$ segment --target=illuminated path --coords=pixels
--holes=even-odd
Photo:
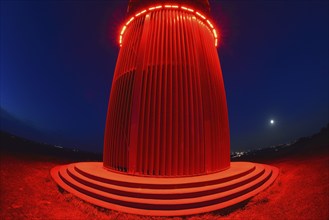
[[[135,214],[155,216],[176,216],[196,214],[217,210],[239,203],[252,197],[272,184],[278,174],[278,169],[270,166],[255,163],[243,162],[232,162],[229,170],[207,175],[179,178],[158,178],[131,176],[113,172],[104,169],[102,163],[98,162],[87,162],[55,167],[51,172],[53,179],[64,189],[80,198],[98,206],[114,210]]]
[[[270,166],[245,162],[230,162],[230,144],[228,115],[223,77],[216,47],[220,45],[220,33],[209,19],[210,6],[208,0],[176,0],[169,4],[166,0],[130,0],[128,8],[128,17],[121,30],[118,40],[121,46],[113,79],[104,134],[103,163],[78,163],[56,167],[50,172],[53,178],[62,188],[86,201],[99,206],[119,211],[142,215],[167,216],[191,215],[221,209],[245,201],[272,184],[278,174],[278,170]]]

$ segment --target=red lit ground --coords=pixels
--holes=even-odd
[[[273,219],[329,219],[329,170],[328,142],[313,141],[305,146],[301,144],[299,153],[293,151],[267,159],[261,158],[252,158],[252,160],[278,167],[280,171],[280,175],[273,185],[247,202],[236,207],[216,212],[188,217],[184,219]],[[58,189],[50,176],[50,169],[59,164],[65,164],[71,161],[45,155],[13,153],[1,150],[0,202],[1,212],[0,219],[123,219],[167,219],[160,217],[142,217],[98,208],[83,201],[70,194]],[[184,218],[177,217],[168,219],[182,219]],[[300,147],[296,145],[295,150]]]

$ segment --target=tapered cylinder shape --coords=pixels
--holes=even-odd
[[[104,167],[113,171],[122,172],[135,175],[166,176],[170,177],[199,175],[217,172],[230,168],[230,150],[228,116],[224,86],[221,69],[212,31],[203,19],[190,11],[177,8],[163,7],[158,10],[148,10],[131,20],[122,37],[122,46],[119,53],[112,85],[108,109],[104,141]]]

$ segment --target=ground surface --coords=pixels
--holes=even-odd
[[[316,136],[311,139],[295,144],[293,148],[285,152],[267,157],[250,157],[246,159],[277,166],[280,170],[279,177],[271,187],[245,203],[229,209],[195,216],[170,218],[150,217],[144,217],[107,210],[93,206],[59,189],[50,177],[50,169],[59,164],[69,163],[78,159],[86,160],[80,156],[72,159],[72,155],[63,155],[45,152],[38,154],[35,149],[32,154],[25,150],[27,146],[23,149],[16,146],[19,142],[10,140],[4,141],[5,137],[1,137],[1,145],[0,168],[1,172],[0,177],[0,219],[115,219],[119,220],[134,219],[188,219],[192,220],[201,219],[318,219],[329,219],[329,176],[328,133],[321,136]],[[92,161],[96,157],[91,157]]]

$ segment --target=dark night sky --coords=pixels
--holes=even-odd
[[[120,26],[124,21],[128,1],[119,1],[1,1],[1,88],[1,129],[33,140],[91,151],[101,152],[108,100],[115,64],[119,49],[117,39]],[[285,143],[316,132],[328,123],[329,100],[328,53],[328,1],[231,1],[210,1],[212,9],[212,16],[222,35],[222,40],[218,50],[223,72],[227,95],[231,135],[231,147],[232,151]],[[276,124],[270,125],[269,120],[274,119]]]

